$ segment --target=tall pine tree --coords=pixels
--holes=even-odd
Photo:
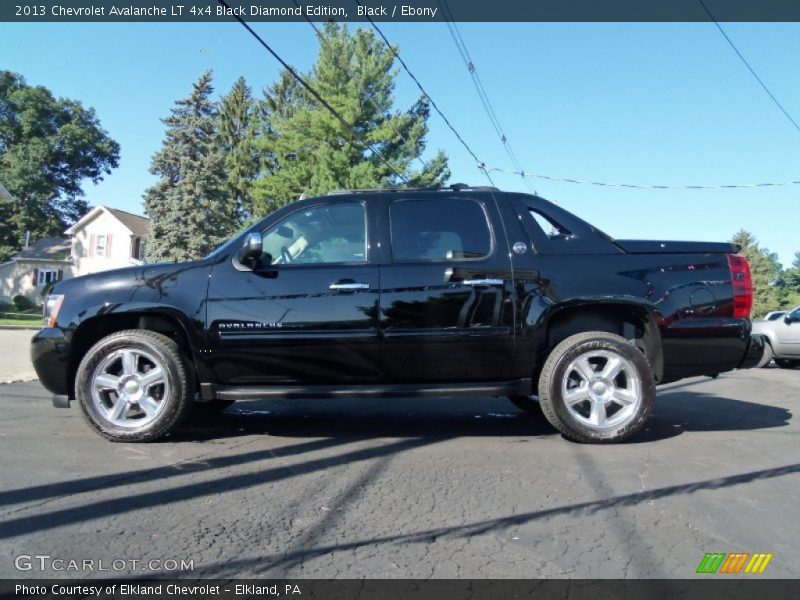
[[[256,137],[259,126],[258,107],[244,78],[240,77],[234,84],[229,93],[221,99],[219,113],[219,128],[220,140],[225,157],[226,182],[229,198],[240,221],[244,223],[252,217],[253,211],[252,187],[259,170],[259,158],[256,147]]]
[[[144,201],[146,211],[151,220],[147,243],[147,256],[149,261],[182,261],[202,257],[232,234],[238,225],[236,212],[226,193],[225,159],[218,131],[218,117],[216,107],[210,98],[213,91],[211,71],[206,71],[193,86],[192,92],[187,98],[177,101],[169,117],[162,120],[168,127],[162,149],[153,156],[150,172],[160,177],[159,181],[146,191]]]
[[[306,79],[358,134],[355,135],[304,89],[295,84],[285,72],[280,81],[268,90],[265,105],[266,121],[264,134],[259,141],[259,150],[265,167],[255,187],[256,212],[261,215],[298,198],[301,194],[314,195],[341,188],[378,188],[402,183],[402,175],[414,186],[441,185],[449,176],[446,156],[440,151],[422,168],[416,169],[414,161],[424,153],[430,105],[421,97],[408,111],[395,110],[393,94],[396,75],[393,52],[370,31],[363,29],[350,33],[345,25],[329,23],[323,28],[317,60]],[[379,151],[383,158],[370,151],[362,140],[366,140]]]

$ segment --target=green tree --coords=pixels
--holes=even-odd
[[[258,116],[258,107],[244,78],[240,77],[234,84],[229,93],[221,99],[219,113],[219,131],[225,162],[227,194],[241,223],[245,222],[252,217],[253,211],[252,187],[260,169],[260,163],[256,145],[256,138],[260,123]]]
[[[161,150],[153,156],[150,172],[160,177],[159,181],[146,191],[144,200],[146,212],[151,219],[147,243],[148,261],[179,261],[196,259],[206,254],[236,230],[238,221],[234,206],[229,200],[226,193],[225,160],[218,130],[218,118],[216,104],[209,99],[213,92],[211,71],[206,71],[193,86],[192,93],[186,98],[177,101],[169,117],[162,120],[167,127],[166,137]]]
[[[65,228],[85,213],[88,207],[83,197],[83,182],[88,179],[96,183],[118,165],[119,146],[102,128],[93,109],[83,107],[79,101],[56,97],[45,87],[28,85],[22,76],[8,71],[0,71],[0,181],[13,197],[13,201],[0,204],[0,261],[5,260],[21,248],[26,231],[30,231],[33,239],[62,234]]]
[[[796,252],[795,256],[791,267],[785,270],[782,276],[783,297],[781,303],[784,308],[791,309],[800,305],[800,252]]]
[[[345,25],[327,23],[322,31],[317,59],[310,72],[304,77],[356,132],[357,137],[303,88],[292,81],[288,73],[283,73],[280,80],[267,91],[264,105],[266,122],[259,146],[264,168],[255,188],[256,212],[260,215],[298,198],[300,194],[315,195],[342,188],[378,188],[402,183],[403,176],[412,186],[430,186],[443,184],[449,176],[446,156],[441,150],[422,168],[415,170],[414,162],[425,150],[429,105],[423,96],[408,111],[395,110],[393,94],[396,75],[393,51],[369,31],[361,28],[351,34]],[[359,138],[367,140],[384,158],[370,151]]]
[[[782,269],[776,254],[760,246],[753,234],[741,229],[733,238],[731,242],[740,246],[740,253],[747,258],[750,266],[754,289],[753,307],[751,313],[752,317],[761,317],[769,311],[779,309],[781,304],[781,291],[776,283],[781,275]]]

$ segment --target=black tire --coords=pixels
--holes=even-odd
[[[151,442],[168,436],[185,418],[191,410],[194,394],[194,378],[180,349],[175,341],[161,334],[144,330],[125,330],[110,335],[102,339],[91,348],[82,359],[76,375],[75,392],[86,420],[99,434],[114,442]],[[93,395],[93,385],[101,367],[107,364],[114,368],[117,355],[123,356],[127,353],[133,355],[133,370],[137,377],[144,377],[156,367],[161,367],[161,383],[153,384],[157,389],[153,392],[143,384],[134,386],[144,391],[139,395],[156,396],[161,389],[161,397],[152,416],[147,415],[136,401],[127,402],[122,421],[134,423],[126,426],[115,425],[113,417],[103,410]],[[112,387],[97,394],[100,403],[116,403],[126,392],[120,384],[118,393]],[[140,426],[135,425],[138,414],[150,419]],[[153,366],[148,370],[138,374],[138,365],[143,364],[147,367],[150,362]],[[119,380],[130,376],[123,372],[116,376]],[[133,419],[127,416],[132,409],[134,413]]]
[[[521,395],[510,395],[506,397],[519,409],[529,414],[537,416],[542,416],[542,411],[538,400],[535,396]]]
[[[783,369],[794,369],[800,366],[800,360],[788,359],[783,359],[775,358],[774,360],[777,366]]]
[[[773,359],[773,351],[770,343],[765,341],[764,348],[764,352],[761,359],[757,364],[757,368],[766,368]]]
[[[651,367],[642,352],[625,338],[610,333],[594,331],[577,334],[564,340],[551,351],[540,374],[538,389],[541,409],[548,421],[565,437],[574,441],[588,443],[615,443],[628,439],[642,428],[652,411],[655,400],[655,384]],[[622,370],[611,378],[600,381],[602,369],[612,364],[611,358],[623,365]],[[592,374],[587,376],[586,385],[577,385],[581,370],[577,368],[578,363],[590,369]],[[586,400],[575,400],[568,406],[563,390],[574,393],[575,398],[586,396]],[[596,418],[598,424],[588,424],[595,416],[595,411],[604,416]],[[615,400],[616,396],[626,397],[625,405]],[[609,404],[614,412],[608,414]],[[635,396],[636,401],[628,401]],[[606,401],[601,398],[613,398]],[[613,368],[608,374],[613,375]]]

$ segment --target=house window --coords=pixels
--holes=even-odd
[[[131,258],[138,260],[142,260],[143,254],[143,244],[140,237],[132,237],[131,242]]]
[[[95,256],[106,256],[106,235],[96,235]]]
[[[58,269],[38,269],[37,284],[41,286],[48,284],[57,280],[58,278]]]

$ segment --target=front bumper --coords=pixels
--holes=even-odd
[[[68,382],[69,354],[69,346],[61,329],[55,328],[44,328],[35,334],[31,341],[31,359],[35,370],[40,381],[45,388],[54,394],[64,396],[69,395]]]
[[[764,336],[757,334],[751,334],[745,355],[738,367],[738,369],[744,369],[756,367],[762,359],[765,351],[765,340]]]

